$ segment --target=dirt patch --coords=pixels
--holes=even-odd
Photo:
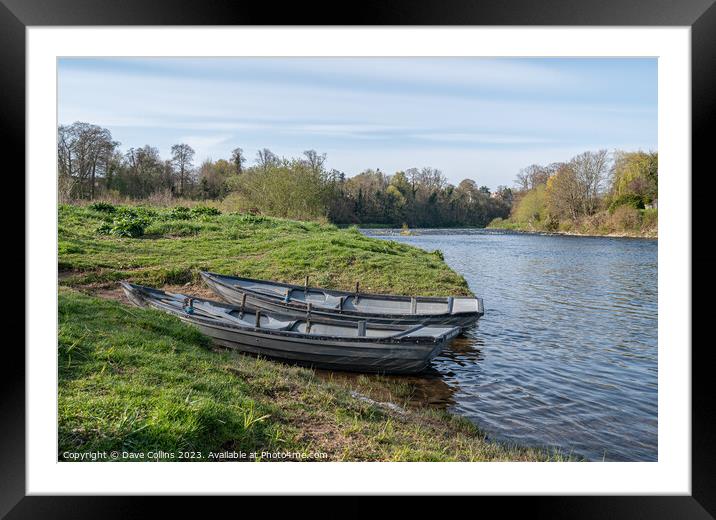
[[[90,284],[75,286],[74,288],[84,293],[101,298],[116,301],[123,303],[129,303],[119,283],[115,282],[108,283]],[[197,284],[187,284],[183,285],[166,285],[159,288],[169,292],[184,294],[201,298],[221,301],[221,299],[206,286]]]
[[[345,451],[351,441],[337,425],[329,419],[306,412],[302,412],[291,418],[290,424],[300,431],[300,440],[310,445],[316,446],[316,450],[327,454],[328,458],[323,460],[331,461],[342,460],[341,456]]]

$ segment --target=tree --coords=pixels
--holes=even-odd
[[[600,198],[604,191],[606,181],[608,177],[609,167],[609,159],[607,150],[600,150],[596,152],[584,152],[571,159],[569,163],[569,168],[573,170],[581,193],[581,215],[589,215],[595,213],[599,206]]]
[[[524,191],[535,188],[540,185],[545,184],[556,169],[556,165],[544,166],[534,164],[520,170],[518,174],[515,183],[519,189]]]
[[[61,199],[74,197],[95,199],[98,188],[98,178],[104,178],[115,150],[119,143],[112,140],[111,132],[107,129],[94,125],[82,122],[76,122],[71,125],[63,125],[58,128],[58,185]]]
[[[547,216],[546,207],[546,186],[543,184],[538,184],[535,188],[528,191],[521,199],[513,211],[513,217],[515,221],[535,225],[545,220]]]
[[[242,148],[238,147],[232,151],[231,157],[231,161],[234,166],[236,174],[239,175],[243,172],[243,165],[246,161]]]
[[[204,199],[213,199],[222,198],[228,193],[228,182],[235,170],[235,163],[220,159],[214,162],[207,158],[202,164],[199,169],[198,173],[200,192],[200,197]]]
[[[643,204],[651,203],[658,198],[658,152],[631,152],[615,151],[614,156],[614,165],[612,171],[612,194],[614,198],[634,196],[639,197]]]
[[[512,189],[508,187],[503,185],[499,185],[496,190],[497,198],[510,206],[512,205],[514,195]]]
[[[176,172],[179,177],[179,195],[182,196],[185,194],[185,184],[188,177],[193,166],[193,160],[195,153],[194,149],[187,144],[182,143],[171,146],[172,160],[176,169]]]
[[[326,153],[319,154],[314,150],[308,150],[303,152],[309,167],[314,173],[318,174],[323,172],[324,164],[326,160]]]
[[[580,184],[574,169],[569,165],[565,163],[548,181],[546,187],[546,202],[548,213],[558,220],[569,219],[576,221],[580,216],[583,204],[584,191]]]
[[[280,161],[277,155],[276,155],[268,149],[264,147],[264,149],[257,151],[257,166],[265,173],[269,171],[269,169],[278,165]]]
[[[164,163],[161,159],[157,149],[146,144],[143,148],[130,148],[125,155],[125,162],[127,194],[134,197],[146,197],[156,192],[161,185],[164,172]]]

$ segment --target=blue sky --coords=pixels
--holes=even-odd
[[[257,150],[266,146],[279,156],[296,157],[308,148],[327,153],[327,167],[345,171],[350,177],[369,167],[389,173],[412,167],[430,166],[441,169],[451,183],[468,177],[492,188],[502,184],[511,185],[520,167],[569,159],[581,151],[601,149],[657,150],[657,60],[653,58],[523,58],[65,58],[58,60],[59,123],[86,121],[109,128],[123,149],[151,144],[166,158],[173,143],[186,142],[196,150],[196,164],[206,158],[228,158],[232,149],[241,146],[252,164]]]

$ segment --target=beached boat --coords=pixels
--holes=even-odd
[[[221,346],[285,361],[321,368],[365,372],[392,373],[415,373],[424,370],[433,358],[438,355],[447,342],[459,334],[460,328],[410,325],[372,324],[365,321],[356,321],[323,319],[310,312],[299,319],[265,311],[244,309],[231,305],[122,282],[122,287],[129,300],[136,305],[152,307],[174,315],[198,328]]]
[[[355,292],[348,292],[303,286],[224,275],[201,271],[202,278],[211,289],[225,300],[236,305],[261,309],[298,317],[304,314],[310,305],[314,316],[367,320],[373,323],[400,324],[416,324],[467,327],[475,323],[484,313],[482,298],[469,297],[442,297],[382,295],[360,293],[358,283]]]

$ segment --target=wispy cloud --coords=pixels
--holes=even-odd
[[[172,143],[186,141],[197,150],[197,159],[227,157],[234,146],[242,146],[250,157],[262,146],[286,156],[311,148],[328,152],[329,165],[353,175],[365,167],[380,167],[388,172],[398,157],[422,157],[425,163],[441,168],[455,182],[481,168],[495,152],[501,154],[502,160],[490,162],[491,173],[509,183],[528,156],[547,156],[546,150],[581,150],[591,147],[626,147],[635,144],[656,148],[656,60],[600,59],[569,60],[549,59],[404,58],[396,59],[353,58],[111,59],[62,59],[59,74],[59,119],[62,124],[80,120],[107,126],[124,146],[156,145],[166,155]],[[363,166],[350,157],[363,158]]]

